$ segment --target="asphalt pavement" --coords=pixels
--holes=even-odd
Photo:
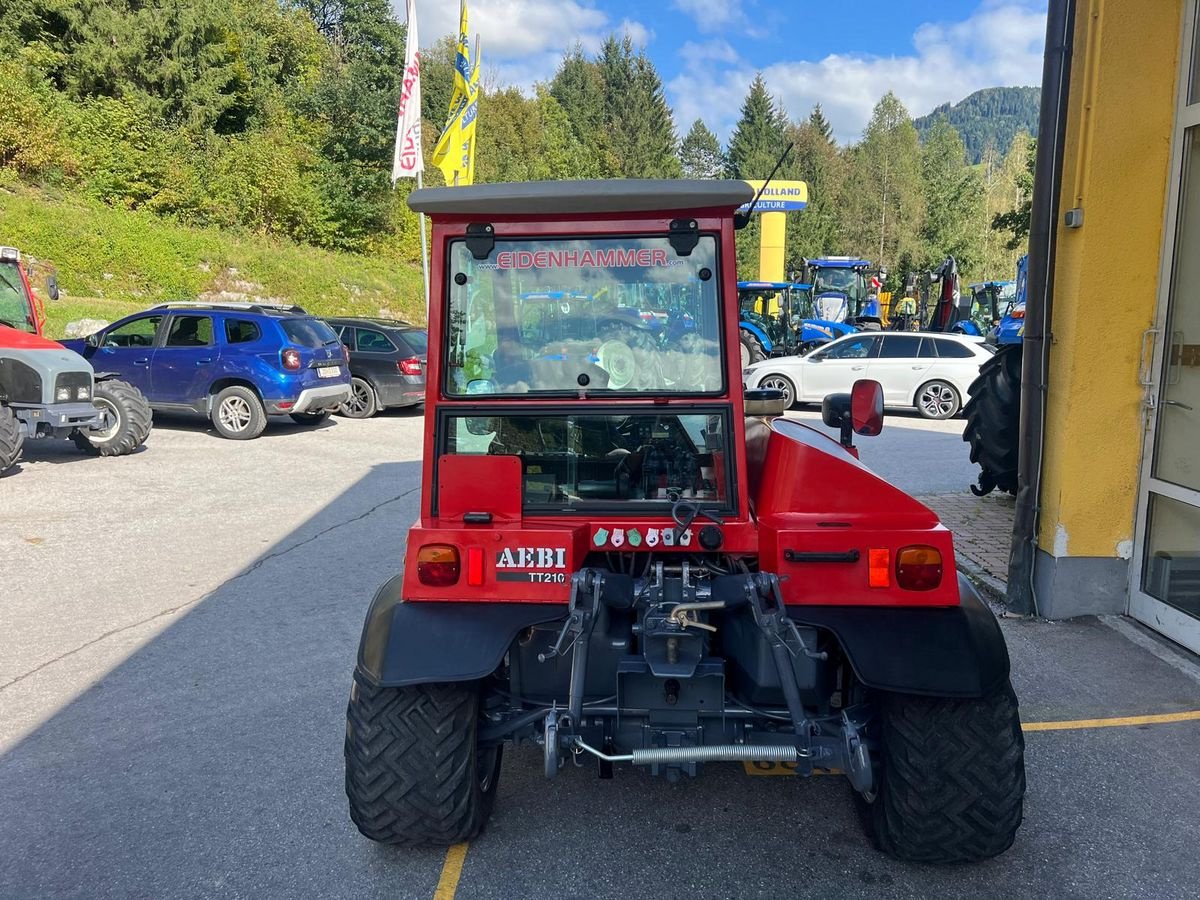
[[[1101,728],[1089,719],[1187,713],[1200,709],[1200,668],[1192,657],[1123,620],[1053,623],[1003,619],[1026,723],[1072,722],[1067,730],[1028,730],[1026,820],[1011,851],[985,864],[944,868],[900,864],[871,850],[857,822],[849,789],[839,777],[749,776],[737,765],[711,766],[699,780],[673,785],[626,768],[609,782],[574,767],[547,783],[537,752],[509,753],[492,824],[453,866],[442,850],[396,851],[363,840],[348,820],[342,785],[344,710],[363,613],[375,588],[399,569],[406,527],[417,517],[421,439],[420,418],[402,411],[364,422],[336,420],[313,430],[282,420],[249,444],[220,440],[195,419],[159,420],[145,451],[117,461],[83,458],[67,443],[32,445],[19,471],[0,480],[0,897],[352,897],[431,898],[439,885],[461,898],[580,897],[1190,897],[1200,895],[1200,861],[1193,850],[1200,781],[1200,721],[1164,721]],[[966,450],[954,428],[890,416],[883,436],[862,440],[864,461],[912,492],[927,493],[960,477],[949,461]]]

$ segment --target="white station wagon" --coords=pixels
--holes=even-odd
[[[924,418],[946,419],[956,415],[968,398],[970,386],[993,351],[980,339],[958,335],[903,332],[862,332],[839,338],[805,356],[792,356],[767,359],[751,365],[742,372],[745,388],[774,388],[782,391],[789,407],[802,403],[820,403],[829,393],[848,392],[856,380],[865,378],[878,381],[883,387],[886,407],[914,407]]]

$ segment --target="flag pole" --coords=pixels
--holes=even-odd
[[[426,231],[425,214],[420,211],[419,216],[420,238],[424,288],[426,322],[428,325],[430,302],[430,285],[429,262]],[[416,177],[417,189],[420,190],[423,186],[422,172],[418,171]]]

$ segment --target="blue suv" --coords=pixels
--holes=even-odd
[[[87,358],[97,372],[113,373],[140,389],[155,410],[196,412],[208,416],[218,434],[228,439],[247,440],[262,434],[269,414],[286,414],[300,424],[317,424],[351,397],[351,378],[343,344],[325,322],[299,308],[256,304],[169,303],[123,318],[85,339],[61,342]]]

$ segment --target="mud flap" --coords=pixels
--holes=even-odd
[[[424,683],[453,682],[480,679],[496,669],[513,640],[528,626],[564,619],[567,609],[564,603],[502,603],[434,602],[406,603],[401,600],[402,576],[396,576],[379,589],[369,610],[360,643],[357,668],[360,674],[375,686],[398,687]]]

